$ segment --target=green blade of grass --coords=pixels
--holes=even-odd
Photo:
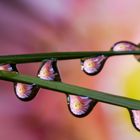
[[[98,101],[115,105],[131,109],[135,109],[136,110],[140,109],[140,101],[138,100],[132,99],[125,97],[123,97],[102,92],[93,90],[80,87],[59,82],[51,81],[42,80],[42,79],[36,77],[24,75],[19,74],[15,72],[1,71],[0,72],[0,79],[8,81],[17,82],[21,82],[31,84],[33,83],[40,86],[42,88],[48,89],[61,92],[61,93],[70,94],[78,95],[83,96],[87,96]]]
[[[61,52],[45,53],[30,54],[10,55],[0,56],[0,63],[7,64],[9,63],[10,64],[28,63],[39,62],[44,60],[45,59],[49,59],[54,58],[58,60],[63,60],[74,59],[78,59],[86,57],[93,57],[99,55],[104,55],[108,57],[112,56],[121,55],[140,55],[140,50],[136,50],[138,51],[122,51],[118,52],[108,51],[89,52]]]

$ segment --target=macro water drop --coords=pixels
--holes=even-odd
[[[81,96],[71,95],[67,95],[67,101],[68,107],[72,115],[74,115],[76,117],[84,117],[88,115],[96,104],[98,102],[95,100],[91,99],[88,97]]]
[[[107,57],[103,56],[105,55],[102,55],[98,56],[90,58],[85,58],[81,59],[81,70],[83,71],[88,75],[95,75],[99,73],[102,69],[106,60],[107,60]]]
[[[113,51],[133,51],[137,49],[137,45],[131,42],[127,41],[120,41],[116,43],[115,43],[111,49]]]
[[[14,84],[14,88],[15,94],[18,98],[19,99],[23,101],[30,101],[31,100],[37,95],[39,88],[37,85],[33,84],[28,84],[16,82]],[[15,65],[15,71],[18,72],[17,68],[16,67]]]
[[[45,80],[57,81],[61,81],[60,75],[58,71],[57,65],[57,61],[55,60],[50,60],[52,59],[48,60],[47,60],[43,62],[38,72],[38,77]]]
[[[18,98],[23,101],[29,101],[33,99],[36,95],[39,89],[35,84],[30,85],[32,84],[17,83],[14,83],[14,87],[15,93]]]
[[[133,51],[140,50],[140,47],[137,45],[129,41],[120,41],[116,43],[115,43],[111,49],[113,51]],[[140,55],[133,55],[138,62],[140,62]]]
[[[137,130],[140,131],[140,110],[129,110],[130,115],[132,123]]]
[[[16,68],[14,64],[1,64],[0,66],[0,70],[7,71],[16,71]]]

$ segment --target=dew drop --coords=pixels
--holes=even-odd
[[[16,83],[15,81],[14,86],[14,90],[16,95],[20,100],[24,101],[28,101],[32,99],[36,96],[37,93],[39,88],[35,85],[31,85],[22,83]],[[0,66],[0,70],[8,71],[12,72],[13,71],[18,72],[18,71],[15,64],[1,64]]]
[[[19,99],[23,101],[30,101],[31,100],[36,96],[39,89],[39,87],[37,85],[33,84],[28,84],[15,82],[14,84],[14,88],[15,94],[18,98]],[[18,72],[17,67],[16,69],[16,65],[14,65],[14,71]]]
[[[95,75],[99,73],[102,69],[106,60],[108,60],[106,59],[108,58],[103,55],[99,55],[101,56],[97,56],[92,58],[85,58],[81,59],[81,70],[85,72],[86,74],[91,75]]]
[[[116,43],[115,43],[111,49],[113,51],[131,51],[140,50],[140,48],[138,47],[139,46],[131,42],[127,41],[121,41]],[[134,55],[135,59],[140,62],[140,55]]]
[[[36,95],[39,89],[35,84],[30,85],[30,84],[19,83],[15,83],[14,86],[15,93],[18,98],[23,101],[29,101],[33,99]]]
[[[38,72],[38,77],[45,80],[57,81],[61,81],[60,75],[58,71],[57,65],[57,61],[55,60],[47,60],[44,62],[43,63],[40,68]]]
[[[137,130],[140,131],[140,110],[129,110],[132,123]]]
[[[0,66],[0,70],[7,71],[15,71],[16,69],[15,65],[11,64],[1,64]]]
[[[115,43],[111,49],[113,51],[133,51],[137,49],[137,45],[131,42],[127,41],[121,41],[116,43]]]
[[[88,115],[96,104],[98,102],[95,100],[91,99],[88,97],[81,96],[71,95],[67,95],[67,101],[68,107],[72,115],[74,115],[76,117],[84,117]]]

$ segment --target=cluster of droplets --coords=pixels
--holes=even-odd
[[[38,71],[37,76],[38,77],[45,80],[57,81],[61,81],[60,78],[60,74],[59,76],[58,70],[56,65],[56,61],[54,60],[45,60],[40,67]],[[38,86],[34,84],[30,85],[30,84],[19,83],[15,83],[14,85],[15,91],[15,95],[16,93],[17,97],[23,101],[29,101],[33,99],[37,94],[39,90],[39,86]]]
[[[80,96],[67,94],[66,96],[67,100],[68,109],[70,110],[71,114],[75,116],[76,117],[84,117],[88,115],[95,106],[97,103],[97,101],[88,97],[84,96]],[[81,70],[88,75],[93,76],[99,73],[102,69],[105,63],[108,58],[108,56],[102,55],[98,55],[98,56],[87,58],[82,58],[81,61]],[[57,60],[53,59],[48,59],[44,61],[43,62],[39,69],[36,76],[44,80],[57,81],[61,82],[61,80],[59,72],[57,66]],[[38,86],[34,84],[14,83],[14,87],[15,93],[18,98],[23,101],[29,101],[33,99],[37,94],[39,90],[39,86]],[[125,41],[121,41],[116,43],[112,46],[111,51],[117,52],[118,51],[132,51],[137,50],[139,49],[137,45],[136,45],[131,42]],[[140,131],[140,110],[135,110],[127,109],[129,110],[132,122],[136,129]],[[18,71],[15,64],[3,64],[1,65],[0,66],[0,70],[10,71],[11,72],[13,71],[18,73]],[[137,55],[136,59],[139,60],[139,58]]]
[[[82,70],[88,75],[95,75],[99,73],[102,69],[105,63],[108,58],[108,57],[103,55],[99,55],[91,58],[85,58],[81,59],[81,70]],[[117,52],[118,51],[132,51],[139,50],[140,48],[135,44],[131,42],[127,41],[121,41],[116,43],[112,46],[111,51]],[[132,123],[137,130],[140,131],[140,110],[136,110],[128,109],[130,114]],[[139,61],[140,61],[140,56],[136,55],[134,55],[135,58]]]

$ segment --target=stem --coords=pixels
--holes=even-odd
[[[61,52],[45,53],[29,54],[16,55],[12,55],[0,56],[0,63],[7,64],[13,64],[26,63],[39,62],[44,60],[45,59],[49,59],[54,58],[58,60],[63,60],[74,59],[78,59],[86,57],[94,57],[98,55],[105,55],[107,57],[119,55],[140,55],[140,50],[136,50],[138,51],[122,51],[118,52],[108,51],[89,52]]]
[[[0,72],[0,79],[8,81],[16,82],[20,82],[29,84],[33,84],[33,83],[41,87],[42,88],[48,89],[61,92],[61,93],[66,94],[71,94],[75,95],[86,96],[101,102],[108,103],[110,104],[119,106],[131,109],[135,109],[136,110],[140,109],[140,102],[139,100],[131,99],[130,98],[113,95],[106,93],[89,89],[84,88],[76,86],[63,83],[60,82],[50,81],[43,80],[39,78],[31,76],[22,75],[15,72],[1,71]]]

